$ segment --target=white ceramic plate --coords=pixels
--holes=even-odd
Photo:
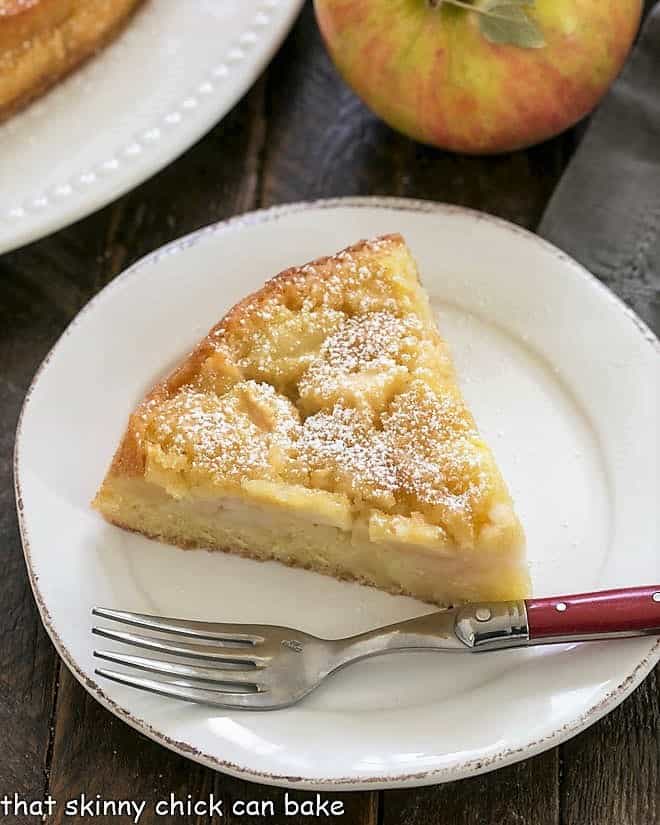
[[[235,104],[257,77],[283,39],[302,4],[300,0],[148,0],[118,39],[98,56],[19,115],[0,125],[0,253],[41,237],[91,213],[142,182],[187,149]]]
[[[27,562],[42,617],[63,659],[92,695],[124,720],[171,749],[223,771],[268,783],[352,789],[437,783],[501,766],[555,745],[607,713],[640,682],[659,657],[659,641],[649,638],[502,652],[478,657],[435,653],[387,656],[345,669],[295,708],[268,713],[228,712],[185,704],[99,681],[94,675],[90,610],[95,605],[206,619],[284,624],[327,636],[349,634],[428,611],[421,603],[310,573],[219,554],[180,551],[108,526],[88,507],[133,406],[154,381],[175,363],[237,299],[283,268],[338,249],[359,238],[401,230],[412,247],[458,365],[465,394],[508,479],[527,533],[536,594],[553,594],[660,581],[658,553],[658,445],[659,353],[657,340],[629,310],[576,263],[527,232],[482,214],[422,202],[362,199],[293,206],[252,214],[200,232],[145,258],[98,295],[69,327],[42,367],[28,395],[18,432],[16,459],[17,493]]]

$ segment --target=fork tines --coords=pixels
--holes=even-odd
[[[112,669],[98,668],[94,671],[102,677],[143,690],[189,701],[227,707],[258,707],[263,704],[268,692],[267,677],[268,658],[261,649],[265,640],[260,628],[247,625],[219,624],[160,617],[137,613],[96,608],[91,612],[97,617],[144,630],[147,634],[96,626],[92,628],[93,634],[115,642],[171,657],[163,659],[106,650],[94,650],[95,657],[133,671],[161,675],[162,679],[150,678]]]

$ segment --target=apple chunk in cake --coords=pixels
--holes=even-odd
[[[524,597],[529,592],[523,534],[501,475],[462,398],[447,348],[439,334],[410,252],[399,234],[353,245],[334,256],[283,272],[235,306],[169,378],[155,387],[136,409],[94,504],[111,523],[181,546],[217,549],[301,566],[437,603]]]

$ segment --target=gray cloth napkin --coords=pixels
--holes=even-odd
[[[647,18],[639,40],[628,63],[594,116],[579,147],[553,195],[537,232],[578,260],[629,304],[656,331],[660,335],[660,3],[656,3]]]

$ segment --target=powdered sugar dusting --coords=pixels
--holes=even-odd
[[[0,0],[0,17],[12,15],[21,13],[36,5],[41,0]]]
[[[349,319],[342,328],[340,333],[336,333],[324,341],[321,352],[329,368],[346,373],[351,373],[366,369],[388,368],[396,365],[396,359],[401,349],[401,339],[414,330],[420,330],[419,320],[411,315],[401,320],[386,312],[375,312],[358,318]]]
[[[291,445],[293,432],[299,424],[297,412],[287,399],[279,396],[270,385],[249,381],[239,383],[223,396],[200,392],[192,387],[186,387],[173,398],[147,413],[145,437],[149,444],[158,447],[149,456],[163,468],[178,472],[185,471],[193,482],[203,484],[206,479],[238,484],[248,478],[276,477],[276,453]]]
[[[306,419],[295,448],[295,459],[309,468],[311,485],[334,492],[341,491],[356,503],[365,502],[390,510],[395,507],[398,482],[396,469],[393,463],[393,456],[382,433],[375,429],[367,418],[357,410],[336,405],[328,412],[320,412]]]

